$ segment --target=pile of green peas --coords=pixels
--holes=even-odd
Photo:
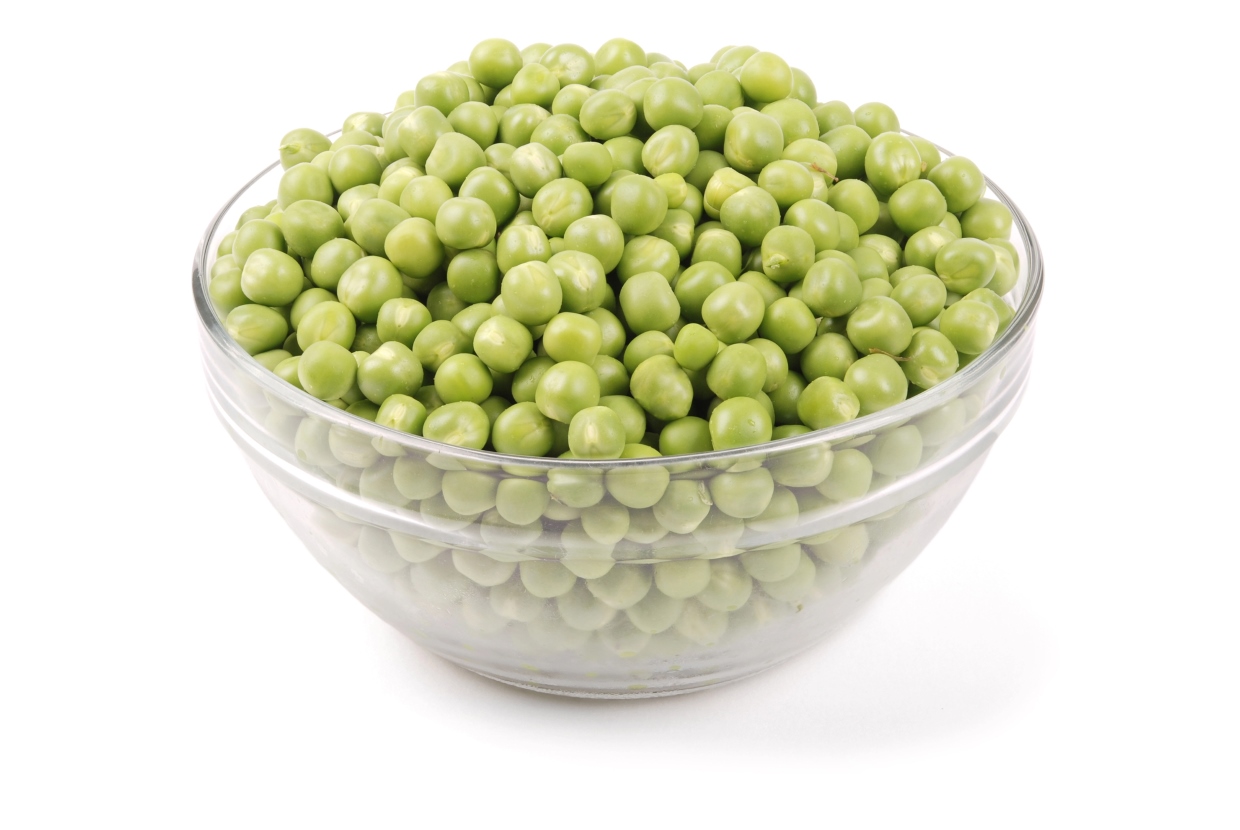
[[[903,132],[890,106],[819,101],[812,80],[776,55],[748,46],[727,47],[692,69],[619,38],[591,52],[573,44],[528,46],[489,38],[447,71],[431,73],[398,98],[393,112],[350,114],[335,141],[312,129],[292,130],[278,148],[284,171],[275,201],[246,210],[218,247],[208,291],[231,336],[265,368],[320,400],[387,427],[452,445],[524,456],[607,459],[676,455],[749,446],[832,426],[890,407],[945,380],[989,347],[1015,316],[1006,296],[1020,272],[1009,210],[990,198],[978,166],[962,156],[943,159],[934,144]]]

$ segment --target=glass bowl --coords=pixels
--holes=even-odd
[[[246,206],[268,201],[283,170],[275,163],[246,184],[210,222],[193,261],[193,287],[210,401],[274,506],[324,568],[377,615],[432,652],[487,677],[534,690],[583,697],[640,697],[682,693],[740,679],[783,661],[821,640],[909,564],[928,544],[964,495],[1020,401],[1029,373],[1043,265],[1035,236],[1017,207],[992,183],[988,194],[1010,207],[1020,261],[1014,320],[989,349],[945,382],[886,410],[831,428],[744,449],[670,457],[599,462],[521,457],[461,449],[383,428],[310,397],[263,368],[228,336],[206,290],[217,244]]]

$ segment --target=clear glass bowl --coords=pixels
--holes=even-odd
[[[640,697],[688,692],[739,679],[784,661],[823,638],[913,561],[949,517],[1017,408],[1028,377],[1043,266],[1035,236],[1017,207],[991,183],[990,194],[1010,207],[1021,260],[1014,321],[989,350],[945,382],[894,407],[837,427],[745,449],[673,457],[602,462],[518,457],[452,447],[378,426],[325,404],[275,377],[229,338],[208,296],[207,282],[218,243],[245,207],[271,199],[282,171],[276,163],[247,183],[210,222],[193,261],[193,282],[209,396],[223,425],[242,450],[264,492],[318,561],[373,612],[431,651],[481,675],[539,691],[586,697]]]

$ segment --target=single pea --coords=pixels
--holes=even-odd
[[[754,101],[766,103],[786,98],[792,91],[792,70],[784,60],[775,54],[767,52],[757,52],[748,58],[742,66],[739,76],[739,81],[746,96]]]
[[[404,220],[394,227],[385,238],[384,251],[389,261],[403,273],[417,280],[429,276],[438,270],[444,259],[444,248],[433,224],[425,219],[418,217]]]
[[[324,340],[310,344],[300,357],[297,370],[301,387],[309,394],[321,400],[331,400],[341,398],[354,386],[358,370],[357,361],[347,348],[331,341]]]
[[[364,324],[357,327],[357,331],[351,348],[355,355],[360,359],[376,350],[382,343],[378,336],[376,326],[372,324]]]
[[[710,494],[715,507],[726,515],[742,519],[754,518],[767,509],[774,494],[775,486],[770,470],[761,467],[739,472],[726,472],[718,474],[709,481]]]
[[[965,237],[981,239],[1007,239],[1011,233],[1013,219],[1010,210],[1002,203],[994,199],[981,198],[965,211],[960,219],[962,232]]]
[[[676,336],[673,355],[677,363],[683,368],[691,370],[703,369],[713,360],[718,352],[718,341],[714,334],[704,327],[695,323],[690,323],[682,328]]]
[[[486,364],[474,354],[460,353],[445,359],[435,374],[434,383],[436,391],[444,402],[470,401],[481,404],[490,397],[493,387],[493,380]]]
[[[652,236],[667,242],[673,247],[677,258],[677,266],[681,259],[689,256],[692,251],[695,223],[692,216],[688,212],[677,209],[669,209],[662,224],[652,232]]]
[[[774,341],[764,338],[753,338],[746,343],[758,351],[762,356],[766,364],[766,378],[760,393],[770,393],[784,383],[787,378],[789,371],[788,355]],[[762,401],[762,394],[755,393],[754,397]]]
[[[529,261],[512,267],[505,272],[501,282],[501,296],[506,314],[519,322],[529,326],[543,325],[561,310],[563,294],[559,281],[554,272],[545,262]]]
[[[939,318],[939,329],[948,339],[961,355],[974,355],[982,353],[992,343],[998,332],[999,326],[999,317],[993,308],[983,302],[963,299],[948,306]]]
[[[801,393],[797,402],[797,413],[801,422],[812,429],[821,429],[854,420],[860,412],[860,402],[857,396],[842,380],[829,376],[821,376],[811,381]]]
[[[242,270],[240,286],[243,293],[252,302],[269,306],[283,306],[292,302],[302,290],[304,276],[300,264],[286,253],[273,249],[258,249],[248,257]]]
[[[375,419],[376,424],[398,430],[409,434],[420,435],[427,415],[425,407],[418,401],[410,396],[395,394],[386,398],[380,407]]]
[[[418,106],[402,119],[396,130],[397,143],[409,158],[420,167],[424,166],[437,141],[440,136],[453,130],[446,116],[435,107]]]
[[[727,168],[727,161],[720,151],[708,149],[701,141],[701,137],[699,136],[700,151],[693,170],[685,177],[686,183],[696,188],[704,194],[710,180],[717,171]]]
[[[479,450],[485,447],[490,434],[490,421],[485,411],[478,404],[466,401],[445,403],[428,414],[423,426],[423,436],[431,440],[456,446]]]
[[[621,90],[610,89],[598,92],[588,98],[582,103],[579,115],[579,120],[582,127],[590,136],[601,141],[628,135],[637,122],[637,108],[633,101]]]
[[[499,314],[492,303],[476,303],[467,305],[449,319],[455,325],[472,341],[477,331],[485,321]]]
[[[908,315],[900,304],[888,297],[878,296],[863,300],[847,319],[847,337],[861,354],[868,354],[873,350],[885,352],[890,355],[900,355],[907,347],[912,337],[912,325]]]
[[[501,89],[510,84],[523,65],[521,53],[518,47],[509,41],[497,38],[490,38],[482,41],[474,47],[469,56],[470,74],[481,83],[496,89]]]
[[[667,212],[667,196],[651,177],[636,175],[621,178],[616,184],[612,194],[611,215],[624,233],[635,235],[649,234],[661,224]]]
[[[242,269],[251,254],[257,250],[268,249],[284,252],[288,249],[281,227],[267,219],[255,219],[247,222],[237,229],[231,256],[236,267]]]
[[[304,318],[315,306],[327,302],[336,302],[335,294],[324,289],[316,288],[309,288],[302,292],[293,302],[290,307],[289,320],[291,327],[296,330]]]
[[[652,271],[635,275],[625,282],[619,294],[619,301],[628,328],[637,333],[666,330],[675,323],[681,311],[677,298],[666,278],[661,274]]]
[[[380,256],[384,254],[384,243],[391,230],[411,216],[398,206],[376,198],[360,204],[345,223],[345,229],[349,236],[371,256]]]
[[[918,328],[915,332],[908,348],[902,356],[906,359],[900,363],[900,367],[908,381],[919,388],[928,389],[955,374],[959,365],[959,354],[948,338],[940,332],[927,328]]]
[[[398,201],[400,209],[406,212],[409,216],[434,222],[440,206],[452,198],[452,190],[446,182],[433,175],[416,176],[408,182],[401,191]]]
[[[854,112],[855,123],[864,130],[873,138],[883,133],[892,132],[898,132],[900,128],[897,116],[889,106],[878,102],[872,102],[860,105]]]
[[[379,186],[372,184],[365,184],[351,188],[340,195],[336,201],[336,208],[343,220],[347,223],[361,205],[368,201],[378,198],[379,192]],[[346,232],[348,227],[346,223]]]
[[[867,415],[904,401],[908,393],[908,382],[898,362],[888,354],[871,354],[861,357],[850,365],[845,375],[844,382],[854,393],[860,403],[860,415]]]
[[[550,244],[544,231],[535,224],[517,224],[514,220],[500,235],[497,242],[496,253],[497,263],[501,273],[505,274],[519,265],[532,262],[545,263],[551,258]]]
[[[751,178],[728,167],[722,167],[714,171],[706,184],[703,194],[703,208],[707,214],[713,218],[718,218],[725,202],[730,197],[741,190],[754,187],[755,183]]]
[[[535,129],[544,121],[551,117],[551,113],[543,107],[532,103],[513,103],[510,96],[500,120],[498,137],[501,143],[519,148],[530,143]],[[496,97],[497,104],[501,96]],[[511,173],[510,168],[506,173]]]
[[[311,161],[316,155],[329,149],[331,144],[330,140],[319,132],[308,128],[299,128],[286,133],[280,141],[279,152],[282,167],[286,170],[298,164]]]
[[[482,148],[473,138],[458,132],[448,132],[439,137],[425,163],[424,168],[427,175],[435,176],[445,182],[452,190],[457,190],[471,171],[486,166],[486,158]]]
[[[741,396],[752,397],[762,390],[766,381],[766,360],[762,353],[751,345],[740,343],[727,346],[710,362],[707,377],[707,383],[711,391],[718,397],[724,400]]]
[[[430,312],[422,303],[415,299],[402,297],[388,300],[382,305],[376,322],[377,332],[383,342],[395,341],[411,347],[416,337],[432,320]]]
[[[844,102],[836,100],[818,104],[813,109],[819,125],[819,134],[825,134],[838,127],[848,125],[855,125],[856,121],[851,109]]]
[[[574,414],[569,425],[568,441],[570,449],[575,457],[593,459],[610,459],[619,457],[625,445],[625,428],[620,418],[611,408],[596,405],[582,409]]]
[[[372,151],[365,146],[353,145],[343,147],[333,152],[327,170],[331,184],[336,192],[341,193],[354,187],[367,184],[379,184],[383,169],[380,161]]]
[[[707,328],[724,344],[738,343],[748,339],[758,330],[765,313],[766,305],[762,296],[756,288],[743,282],[735,282],[719,286],[707,297],[702,306],[702,319]]]
[[[562,170],[559,160],[551,150],[541,144],[530,143],[518,147],[514,152],[509,162],[509,176],[520,195],[532,198],[545,185],[559,178]]]
[[[906,240],[904,248],[904,261],[909,265],[914,265],[929,269],[933,269],[938,252],[948,243],[961,237],[948,229],[940,226],[932,226],[920,230],[914,233]]]
[[[800,421],[797,412],[797,405],[801,395],[807,385],[806,378],[798,372],[788,370],[785,380],[769,393],[774,413],[775,430],[794,425],[800,427]],[[776,435],[773,431],[773,439],[787,436]]]
[[[613,172],[613,165],[610,153],[600,144],[592,142],[580,142],[572,145],[565,149],[561,161],[564,174],[589,188],[595,188],[604,183]]]
[[[798,354],[815,338],[816,326],[815,314],[803,300],[786,297],[777,300],[768,306],[758,332],[762,337],[775,343],[787,354]]]
[[[638,334],[625,345],[623,356],[623,365],[631,375],[643,361],[655,355],[674,355],[674,342],[669,335],[662,331],[651,331]]]
[[[758,401],[750,397],[735,397],[725,400],[719,404],[710,415],[709,424],[712,446],[716,450],[724,450],[764,443],[770,440],[773,428],[771,415]]]
[[[862,280],[862,297],[863,301],[872,297],[890,297],[893,289],[889,282],[884,279],[876,277],[871,277]]]
[[[644,67],[648,61],[645,51],[637,44],[632,41],[621,38],[614,38],[603,44],[594,54],[595,71],[599,75],[612,75],[630,66],[637,66]]]
[[[541,188],[534,197],[532,207],[535,221],[549,237],[562,237],[573,222],[590,215],[593,209],[593,200],[586,186],[580,182],[570,178],[565,178],[550,182]]]
[[[423,368],[409,347],[395,341],[382,344],[357,367],[356,379],[359,389],[366,398],[377,405],[381,405],[389,396],[397,394],[411,396],[421,387],[423,379]]]
[[[591,365],[599,379],[601,397],[628,394],[630,378],[628,371],[620,360],[605,355],[599,354],[591,361]]]
[[[659,129],[645,142],[642,153],[642,163],[651,176],[658,177],[668,174],[676,174],[682,177],[688,175],[695,167],[700,150],[697,137],[689,128],[679,125],[670,125]]]
[[[933,274],[920,274],[906,279],[892,289],[891,298],[897,301],[904,309],[914,327],[925,326],[937,317],[943,310],[947,296],[947,290],[942,280]]]
[[[802,300],[815,316],[831,318],[848,316],[862,301],[862,286],[854,265],[832,258],[818,260],[811,266],[802,283]]]
[[[339,300],[362,322],[372,323],[377,320],[380,308],[388,300],[402,296],[403,283],[395,266],[387,260],[377,256],[367,256],[350,265],[341,277],[337,289]]]
[[[448,116],[449,123],[457,133],[470,139],[482,150],[494,143],[498,130],[498,119],[491,107],[479,101],[472,101],[461,104]],[[427,163],[430,164],[430,156]]]
[[[235,308],[249,302],[241,288],[241,270],[234,265],[213,276],[208,287],[208,291],[214,306],[221,315],[226,315]]]
[[[469,306],[453,294],[449,286],[443,282],[436,282],[427,294],[426,305],[431,314],[433,320],[451,320],[458,314],[466,310]]]
[[[831,471],[827,479],[816,487],[821,494],[836,501],[844,501],[861,497],[869,491],[872,482],[873,468],[869,458],[862,452],[856,449],[846,449],[836,451]]]
[[[854,221],[859,234],[864,234],[873,227],[879,216],[879,201],[874,191],[868,183],[855,179],[848,179],[840,182],[829,191],[828,204],[838,212],[846,214]]]
[[[286,170],[279,183],[277,191],[277,206],[282,209],[297,201],[310,200],[332,204],[335,194],[332,181],[328,173],[316,165],[309,163],[300,163]]]
[[[598,260],[605,273],[615,270],[624,251],[624,233],[616,222],[609,216],[596,216],[584,217],[576,220],[565,229],[564,237],[568,250],[577,251],[589,254]]]
[[[602,334],[600,326],[593,319],[577,313],[562,312],[555,315],[547,324],[542,337],[542,343],[548,355],[555,361],[574,360],[590,364],[597,356],[602,343]]]
[[[415,98],[414,105],[418,107],[433,106],[445,116],[462,103],[469,100],[469,89],[461,76],[450,72],[435,72],[420,79],[415,88]]]
[[[323,244],[344,235],[344,224],[339,214],[330,204],[309,200],[301,200],[291,204],[284,210],[281,227],[289,252],[301,257],[312,257]]]
[[[937,226],[947,212],[946,201],[936,186],[927,180],[919,179],[903,185],[894,192],[888,201],[888,205],[892,218],[901,231],[906,234],[912,234],[924,228]]]
[[[713,451],[708,420],[694,416],[687,416],[667,423],[659,433],[659,451],[666,456]]]
[[[513,104],[535,104],[549,109],[560,88],[560,81],[551,70],[539,63],[529,63],[517,72],[510,85],[510,99]]]
[[[994,310],[999,320],[998,334],[1002,334],[1013,322],[1015,315],[1014,309],[1006,303],[998,293],[987,287],[974,290],[963,296],[963,300],[975,301],[983,303]]]
[[[596,92],[583,84],[570,83],[562,86],[552,103],[551,110],[553,115],[564,114],[579,120],[580,110],[586,100]]]
[[[569,147],[579,143],[586,143],[590,138],[581,127],[576,118],[568,115],[551,115],[536,126],[530,137],[530,142],[540,144],[544,146],[557,156],[561,156]]]
[[[464,303],[488,303],[498,295],[500,275],[495,255],[486,249],[478,248],[459,252],[450,262],[447,271],[447,285],[450,291]]]
[[[600,397],[600,405],[610,408],[619,416],[625,430],[626,440],[626,445],[639,443],[645,435],[646,427],[646,414],[639,404],[629,395],[604,395]]]
[[[748,46],[728,46],[721,49],[711,58],[719,70],[734,74],[741,68],[748,58],[759,51],[756,47]]]
[[[411,160],[406,157],[390,164],[386,167],[381,175],[377,197],[399,205],[400,196],[408,182],[426,174],[422,169],[412,164]]]
[[[813,192],[814,182],[809,170],[803,165],[795,161],[781,159],[767,164],[761,171],[757,185],[773,196],[781,211],[785,211],[799,201],[809,199]]]
[[[657,354],[642,361],[631,373],[630,385],[633,398],[649,413],[660,420],[669,421],[685,417],[689,413],[693,400],[693,389],[688,377],[669,354]]]
[[[932,269],[917,265],[906,265],[891,273],[889,280],[893,288],[898,287],[901,283],[918,275],[936,275]]]
[[[436,215],[434,231],[443,244],[459,250],[483,247],[494,240],[496,231],[496,219],[489,205],[483,200],[470,197],[456,197],[443,202]]]
[[[334,342],[346,349],[351,348],[356,336],[356,320],[351,311],[340,302],[324,302],[315,305],[302,316],[296,328],[297,345],[303,351],[315,342],[324,341]]]
[[[643,117],[652,130],[658,131],[670,125],[679,125],[691,130],[701,121],[704,102],[698,89],[684,79],[676,77],[664,77],[654,82],[645,91],[642,104]]]
[[[744,112],[731,119],[726,128],[723,153],[729,164],[740,173],[758,173],[768,164],[780,159],[785,144],[782,129],[775,119],[757,112]]]
[[[586,363],[571,360],[557,363],[547,368],[538,381],[535,393],[535,402],[542,413],[553,420],[569,424],[576,413],[585,408],[597,406],[600,397],[598,379],[592,368]]]
[[[860,233],[859,229],[854,219],[846,213],[838,212],[837,217],[840,227],[840,241],[836,249],[838,251],[850,251],[858,246]]]
[[[233,308],[225,318],[225,329],[233,339],[249,354],[253,355],[280,347],[288,336],[288,322],[279,312],[264,305],[246,303]]]
[[[836,176],[841,179],[855,179],[866,173],[865,162],[872,139],[862,128],[849,124],[844,124],[830,130],[821,136],[821,140],[831,148],[837,159]]]
[[[411,350],[423,367],[425,372],[435,372],[446,359],[455,354],[471,351],[472,343],[460,329],[448,320],[441,319],[430,322],[415,337]]]
[[[985,179],[975,163],[962,156],[955,156],[942,161],[927,174],[927,179],[938,188],[946,200],[947,209],[950,213],[961,214],[970,208],[980,199],[986,188]]]
[[[733,233],[745,247],[755,247],[760,245],[767,234],[779,226],[781,214],[775,199],[766,191],[757,187],[749,187],[741,190],[728,197],[721,207],[719,216],[724,228]]]
[[[776,283],[789,284],[801,281],[814,263],[815,249],[813,240],[807,232],[797,227],[789,225],[782,225],[771,229],[763,238],[761,244],[762,272]]]
[[[948,290],[960,294],[964,294],[987,285],[995,274],[998,266],[997,255],[994,248],[981,240],[972,238],[950,240],[936,252],[934,268]]]

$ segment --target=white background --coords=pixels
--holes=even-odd
[[[108,4],[6,13],[3,69],[3,320],[5,502],[0,583],[0,826],[124,827],[693,826],[1236,827],[1240,716],[1236,441],[1238,159],[1234,24],[1204,5],[996,3],[746,4],[371,3]],[[1033,375],[1024,404],[956,514],[919,560],[836,638],[768,674],[712,692],[656,701],[580,702],[520,692],[472,676],[422,652],[365,610],[315,564],[266,502],[208,406],[201,374],[189,279],[191,255],[210,216],[245,179],[274,159],[279,136],[296,125],[332,130],[353,110],[385,110],[423,75],[464,57],[482,36],[597,45],[618,34],[693,65],[729,42],[775,50],[815,78],[820,98],[891,103],[905,126],[973,159],[1019,203],[1040,236],[1048,269]]]

